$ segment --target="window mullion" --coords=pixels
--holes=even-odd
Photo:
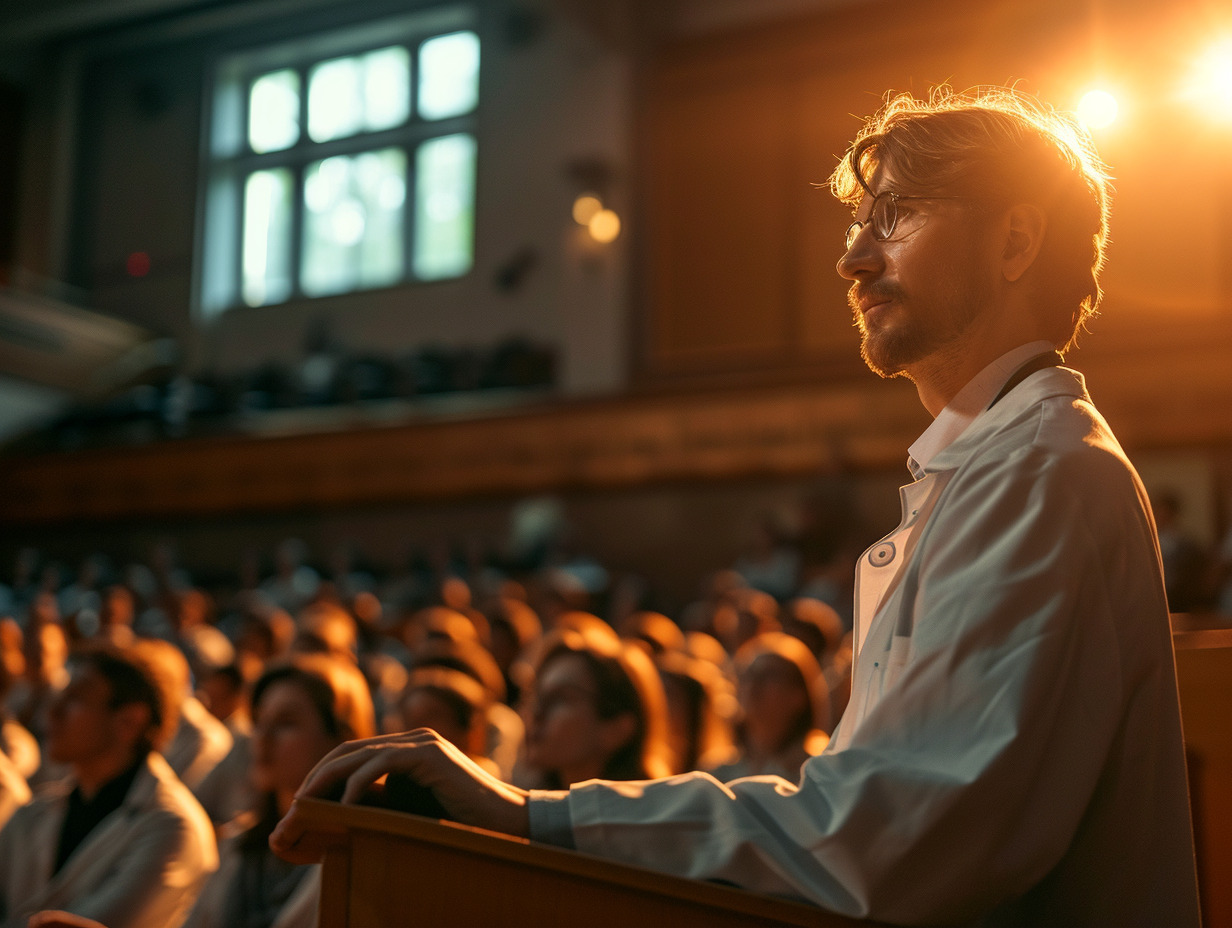
[[[251,113],[252,74],[244,78],[240,104],[241,143],[233,172],[234,184],[232,192],[235,202],[233,214],[236,224],[232,245],[233,259],[232,289],[229,302],[235,306],[244,305],[244,243],[246,224],[246,208],[245,189],[252,169],[242,162],[251,152],[249,125]]]
[[[416,146],[409,144],[404,147],[406,155],[405,162],[405,172],[406,193],[403,203],[404,280],[416,280],[413,261],[416,245],[416,220],[418,195],[416,161]]]
[[[294,163],[287,165],[292,172],[293,184],[290,230],[291,239],[289,251],[292,271],[292,299],[300,299],[304,296],[301,282],[304,226],[304,197],[305,165],[314,157],[313,143],[308,135],[309,95],[309,64],[298,68],[301,90],[299,104],[300,134],[297,142]]]

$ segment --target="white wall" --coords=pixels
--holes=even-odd
[[[172,28],[161,41],[157,31],[73,47],[55,60],[67,67],[79,60],[82,89],[79,124],[61,111],[63,96],[34,97],[41,117],[30,121],[45,136],[31,141],[28,151],[54,149],[58,158],[30,166],[29,183],[44,194],[27,200],[23,218],[35,242],[50,229],[54,239],[75,242],[75,248],[28,250],[28,272],[85,284],[97,308],[182,339],[193,366],[231,374],[270,360],[293,361],[300,356],[306,330],[327,315],[345,349],[396,355],[429,344],[485,348],[510,335],[557,347],[559,387],[566,396],[620,391],[628,371],[628,239],[637,229],[627,210],[631,154],[631,66],[626,57],[544,6],[539,29],[519,40],[505,27],[510,3],[480,3],[483,95],[478,118],[479,162],[475,268],[463,279],[269,307],[236,309],[206,322],[192,319],[193,274],[202,115],[211,56],[278,32],[301,20],[282,15],[279,27],[220,32],[216,23]],[[597,159],[611,168],[610,200],[627,222],[621,238],[607,248],[586,247],[569,213],[579,189],[567,166],[580,159]],[[530,250],[536,263],[517,290],[501,291],[494,275],[517,253]],[[80,170],[63,227],[56,223],[54,203],[65,191],[53,161],[72,164],[75,151]],[[135,250],[150,253],[150,275],[133,280],[124,273],[125,258]],[[76,140],[62,128],[66,122],[79,127]],[[319,0],[301,0],[320,17]],[[45,135],[56,124],[62,129],[53,139]]]

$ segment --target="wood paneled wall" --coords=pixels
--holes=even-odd
[[[1122,119],[1095,139],[1116,178],[1105,308],[1082,352],[1117,372],[1117,359],[1147,349],[1182,382],[1189,374],[1190,353],[1207,338],[1227,339],[1232,327],[1232,131],[1177,95],[1195,58],[1212,35],[1212,3],[1139,0],[1110,7],[1098,0],[971,3],[967,0],[862,3],[813,19],[679,42],[661,48],[647,65],[640,121],[645,261],[638,376],[643,384],[714,383],[733,378],[771,382],[824,372],[840,379],[859,378],[846,286],[834,271],[849,214],[823,186],[866,116],[889,90],[925,94],[944,81],[957,88],[1012,82],[1065,110],[1094,82],[1105,81],[1121,93]],[[1193,182],[1203,195],[1177,195]]]

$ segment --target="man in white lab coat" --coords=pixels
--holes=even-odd
[[[1088,142],[1071,125],[1013,93],[894,99],[869,122],[831,180],[836,195],[857,209],[837,270],[847,279],[865,360],[880,376],[909,376],[935,421],[909,451],[913,482],[902,489],[902,523],[863,556],[857,573],[855,665],[851,702],[826,752],[804,764],[798,783],[760,776],[722,784],[700,773],[632,785],[592,781],[562,793],[523,793],[472,772],[433,733],[420,731],[341,749],[305,782],[311,795],[346,777],[349,799],[387,770],[404,770],[426,785],[456,819],[670,872],[805,898],[840,913],[906,924],[1197,925],[1197,893],[1172,649],[1154,528],[1142,485],[1076,374],[1060,358],[1097,305],[1106,229],[1106,175]],[[307,854],[293,810],[273,839],[284,852]]]
[[[70,767],[69,780],[50,786],[14,814],[0,833],[0,923],[6,928],[25,928],[33,915],[37,924],[75,924],[86,918],[114,928],[165,928],[179,924],[218,862],[213,830],[203,810],[156,750],[176,723],[167,696],[159,691],[156,678],[133,652],[99,648],[76,657],[69,683],[51,705],[47,751],[52,760]]]

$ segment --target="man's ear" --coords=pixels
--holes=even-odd
[[[1032,204],[1023,203],[1013,207],[1007,212],[1004,230],[1004,244],[1001,256],[1002,274],[1007,281],[1013,282],[1019,280],[1032,265],[1038,256],[1047,230],[1047,217],[1042,209]]]

